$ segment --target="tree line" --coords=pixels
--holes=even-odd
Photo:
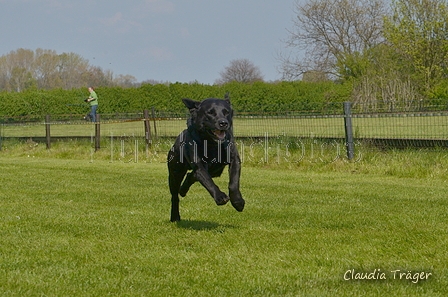
[[[90,65],[86,59],[75,53],[67,53],[57,54],[55,50],[40,49],[32,50],[20,48],[0,57],[0,90],[10,92],[21,92],[27,90],[47,90],[59,88],[66,89],[72,89],[90,85],[99,86],[119,86],[130,87],[136,85],[136,78],[130,75],[122,75],[114,76],[111,70],[103,70],[101,67]]]
[[[0,91],[15,92],[21,92],[27,90],[48,90],[58,88],[66,90],[80,88],[84,86],[107,87],[119,86],[122,87],[137,87],[143,84],[169,84],[169,82],[161,82],[154,80],[147,80],[139,83],[133,75],[114,75],[111,70],[104,70],[100,67],[90,65],[88,61],[79,55],[74,53],[67,53],[57,54],[54,50],[38,49],[34,51],[20,48],[0,57]],[[216,80],[215,84],[222,84],[233,81],[247,83],[251,83],[257,81],[263,81],[263,76],[260,69],[247,59],[234,59],[220,73],[220,78]]]

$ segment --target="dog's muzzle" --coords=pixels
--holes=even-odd
[[[219,129],[213,130],[212,131],[213,134],[217,140],[224,140],[226,136],[226,131],[229,127],[229,124],[227,120],[222,120],[218,122],[218,125]]]

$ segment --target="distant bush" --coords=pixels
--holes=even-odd
[[[296,111],[309,111],[320,112],[328,109],[334,103],[347,101],[351,92],[351,85],[335,84],[331,82],[316,83],[308,82],[284,82],[274,83],[258,82],[247,84],[233,82],[222,85],[210,85],[177,83],[169,84],[145,84],[138,88],[106,87],[97,88],[96,91],[99,97],[99,112],[104,114],[134,112],[154,107],[156,111],[185,112],[181,99],[186,97],[196,100],[212,97],[223,98],[225,93],[229,91],[233,107],[239,112],[273,112]],[[46,114],[60,115],[65,114],[82,114],[88,110],[88,106],[83,100],[88,97],[87,88],[68,90],[57,89],[51,90],[33,90],[21,92],[0,92],[0,116],[5,117],[28,116],[42,116]]]

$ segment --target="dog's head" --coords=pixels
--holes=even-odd
[[[202,101],[196,101],[186,98],[182,99],[183,102],[190,111],[191,116],[188,122],[188,126],[192,127],[205,137],[217,141],[221,141],[227,138],[227,139],[231,137],[232,120],[233,112],[228,95],[226,93],[225,99],[208,98]]]

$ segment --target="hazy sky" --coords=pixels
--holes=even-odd
[[[0,0],[0,56],[21,48],[33,50],[38,48],[54,50],[59,54],[65,52],[73,52],[88,60],[91,65],[99,66],[105,70],[111,70],[115,75],[128,74],[135,76],[138,81],[151,80],[175,82],[189,82],[196,81],[206,84],[212,84],[219,77],[219,73],[234,59],[248,59],[258,66],[267,81],[280,79],[278,54],[286,49],[283,41],[288,37],[288,29],[292,29],[293,9],[295,0],[134,0],[122,1],[108,0]]]

